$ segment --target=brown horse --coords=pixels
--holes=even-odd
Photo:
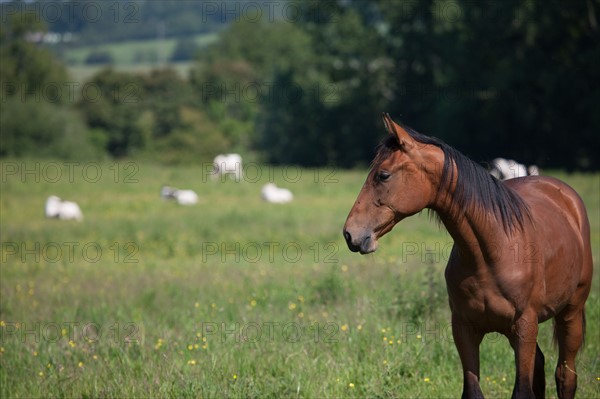
[[[576,192],[566,184],[554,178],[537,176],[514,179],[502,182],[489,175],[486,170],[443,142],[398,125],[385,113],[384,123],[390,135],[382,142],[367,178],[346,221],[343,233],[350,250],[366,254],[377,250],[377,240],[392,229],[397,222],[426,208],[435,211],[455,241],[445,273],[452,317],[453,337],[462,363],[464,383],[462,396],[472,398],[484,397],[479,385],[480,374],[479,347],[485,333],[498,332],[507,337],[515,353],[516,373],[513,397],[545,397],[544,357],[537,343],[538,323],[554,318],[554,330],[559,349],[559,358],[555,374],[558,396],[562,398],[574,398],[577,383],[575,357],[583,342],[585,327],[584,309],[592,281],[592,260],[589,223],[583,202]]]

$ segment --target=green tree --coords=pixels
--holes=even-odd
[[[277,101],[283,88],[277,86],[276,75],[294,69],[308,68],[306,74],[314,71],[311,59],[310,38],[294,25],[282,21],[273,23],[240,21],[232,25],[229,30],[223,33],[221,40],[202,57],[192,74],[191,81],[204,108],[208,109],[208,115],[217,122],[229,141],[237,145],[231,149],[236,151],[256,149],[261,138],[256,125],[265,101]]]
[[[142,108],[152,112],[155,123],[152,132],[152,137],[162,137],[168,135],[174,130],[181,127],[184,123],[181,118],[180,113],[182,106],[189,105],[192,101],[192,91],[186,81],[180,77],[176,71],[172,69],[160,69],[151,71],[140,78],[141,90],[140,88],[139,104]]]
[[[61,106],[52,103],[28,101],[23,102],[14,98],[10,98],[2,103],[0,110],[0,129],[2,140],[1,156],[16,157],[35,157],[84,160],[96,159],[102,156],[102,142],[95,141],[79,113],[71,107]]]
[[[260,129],[263,136],[262,144],[269,156],[270,161],[280,163],[294,163],[313,166],[333,164],[347,167],[368,162],[379,139],[374,127],[386,102],[385,93],[389,91],[386,82],[391,63],[383,56],[383,48],[377,31],[368,26],[367,17],[353,7],[340,6],[338,2],[308,2],[299,3],[304,7],[302,15],[308,16],[296,24],[295,28],[307,35],[308,40],[303,61],[286,70],[280,70],[276,72],[277,86],[288,87],[298,87],[303,95],[296,100],[288,103],[277,98],[265,103],[264,121]]]
[[[146,154],[164,163],[171,164],[191,164],[203,162],[211,162],[216,154],[226,152],[231,148],[231,144],[225,137],[216,125],[200,110],[188,106],[184,106],[179,109],[181,124],[168,135],[156,139],[152,150]]]
[[[175,62],[192,60],[199,48],[198,44],[196,42],[193,38],[189,37],[185,37],[178,40],[175,48],[171,56],[171,61]]]
[[[211,115],[223,125],[227,121],[244,122],[244,127],[252,132],[250,146],[259,150],[267,161],[275,163],[291,163],[315,166],[334,164],[351,166],[371,156],[378,137],[372,134],[373,121],[378,119],[383,101],[380,91],[386,90],[385,78],[388,64],[381,54],[383,47],[379,44],[377,33],[366,26],[363,16],[353,8],[341,7],[335,2],[307,2],[298,3],[304,8],[302,15],[311,15],[316,17],[293,22],[255,23],[244,21],[234,24],[221,36],[221,40],[201,59],[192,79],[204,102],[211,111]],[[312,10],[311,7],[326,7],[326,12]],[[242,139],[234,142],[249,143]]]
[[[16,96],[24,101],[32,97],[39,98],[46,88],[51,85],[63,85],[68,79],[66,69],[61,63],[57,61],[51,52],[40,47],[31,41],[30,37],[34,34],[42,34],[46,32],[46,28],[37,15],[30,13],[15,13],[9,15],[5,23],[0,24],[0,59],[2,59],[2,66],[0,70],[0,83],[2,99],[9,97]],[[64,96],[56,97],[56,102],[64,101]]]
[[[403,117],[404,121],[425,132],[445,139],[475,159],[484,160],[500,156],[510,157],[526,163],[536,163],[544,167],[599,168],[598,157],[591,155],[600,151],[600,142],[592,132],[600,129],[600,122],[592,104],[597,104],[600,78],[597,67],[600,51],[600,40],[595,2],[579,2],[564,4],[558,1],[467,1],[422,0],[400,3],[394,8],[386,1],[379,2],[388,29],[384,38],[395,64],[392,82],[396,96],[390,106],[392,112]]]
[[[133,74],[117,72],[111,69],[105,69],[94,76],[86,85],[89,89],[83,93],[78,106],[84,114],[87,124],[103,137],[102,141],[107,145],[105,149],[111,156],[120,157],[132,155],[137,150],[143,149],[147,143],[143,131],[141,122],[142,108],[140,104],[143,98],[143,83],[140,76]]]
[[[2,64],[0,71],[0,133],[2,140],[0,148],[0,156],[35,156],[69,158],[90,158],[99,156],[99,150],[95,145],[93,138],[79,114],[71,107],[74,100],[73,86],[68,80],[66,69],[50,52],[32,42],[32,36],[45,33],[45,26],[36,13],[11,13],[6,21],[0,25],[0,57]]]

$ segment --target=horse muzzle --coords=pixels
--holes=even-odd
[[[377,248],[378,244],[376,238],[371,234],[354,235],[344,228],[343,235],[344,237],[349,249],[353,252],[360,252],[360,254],[366,254],[374,252]]]

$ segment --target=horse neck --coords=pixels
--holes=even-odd
[[[498,245],[503,245],[500,241],[507,237],[501,225],[496,219],[495,221],[496,216],[490,213],[472,206],[459,207],[454,197],[454,187],[451,187],[446,190],[441,191],[431,208],[438,214],[440,219],[453,239],[460,252],[462,257],[465,257],[476,263],[484,263],[492,257]]]

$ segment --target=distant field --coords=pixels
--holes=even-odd
[[[183,62],[171,63],[170,58],[177,43],[177,39],[157,40],[130,41],[97,45],[81,46],[75,46],[66,50],[63,55],[63,59],[71,72],[72,77],[79,81],[83,81],[89,78],[95,73],[106,66],[102,64],[85,64],[85,60],[89,54],[95,51],[106,51],[112,56],[114,69],[132,72],[143,72],[166,66],[174,67],[185,78],[193,62]],[[217,40],[218,32],[195,36],[194,38],[200,49],[204,48]]]
[[[87,46],[75,47],[66,51],[64,58],[67,63],[71,65],[83,64],[87,56],[94,51],[106,51],[110,53],[116,65],[128,65],[137,64],[143,62],[144,58],[150,58],[154,59],[158,62],[163,62],[169,59],[177,43],[177,39],[156,39],[154,40],[132,41]],[[211,33],[193,37],[200,48],[204,47],[216,41],[218,37],[218,33]]]
[[[0,397],[408,397],[435,398],[460,396],[462,381],[459,359],[452,340],[443,271],[452,239],[423,213],[406,220],[380,241],[379,251],[366,257],[349,252],[340,234],[345,218],[364,180],[366,171],[318,170],[247,165],[244,182],[210,181],[205,173],[209,165],[194,167],[168,167],[138,162],[75,163],[11,160],[1,162],[0,203],[2,248],[0,273]],[[596,276],[588,306],[588,339],[578,361],[579,398],[600,397],[600,303],[598,266],[600,262],[600,175],[554,173],[571,184],[584,198],[591,218]],[[515,372],[512,351],[505,338],[491,334],[482,343],[482,388],[487,397],[510,397]],[[53,194],[79,202],[86,218],[80,223],[44,219],[44,199]],[[553,373],[557,355],[551,343],[551,323],[542,325],[539,342],[546,356],[547,397],[556,397]],[[187,208],[159,199],[162,184],[193,189],[200,195],[200,204]],[[269,180],[294,191],[295,201],[287,205],[269,205],[260,200],[260,187]]]

